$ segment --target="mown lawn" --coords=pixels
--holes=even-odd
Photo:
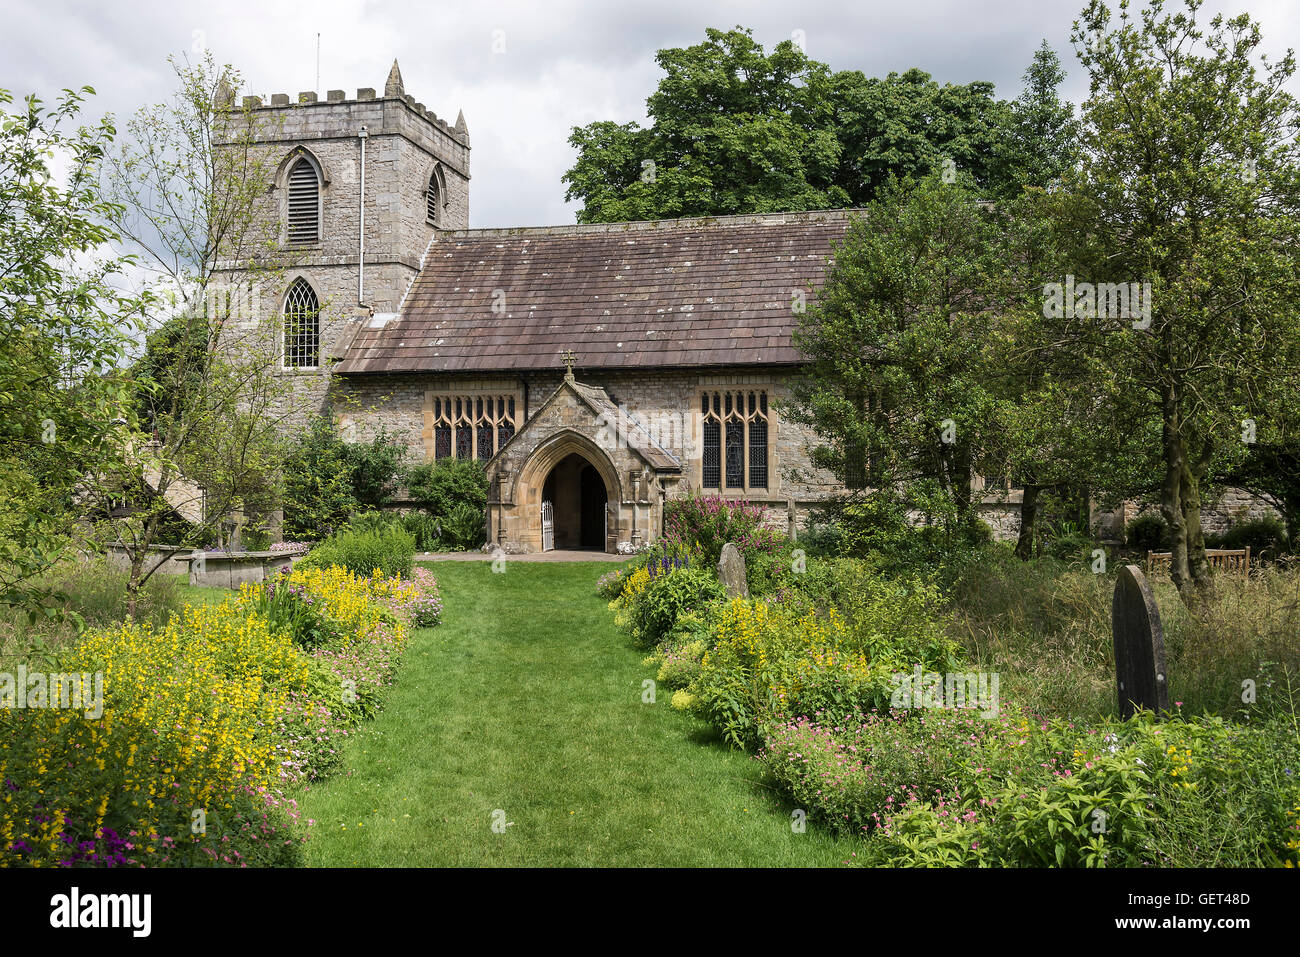
[[[343,772],[301,796],[302,819],[313,820],[307,862],[320,866],[824,866],[844,862],[859,846],[853,838],[834,838],[812,823],[800,834],[791,830],[791,808],[762,783],[758,762],[715,741],[698,721],[672,710],[662,689],[655,704],[642,703],[643,657],[613,628],[611,615],[592,587],[609,564],[510,564],[504,574],[492,574],[489,563],[434,563],[445,599],[444,625],[416,633],[385,711],[348,741]],[[509,824],[494,833],[495,811]]]

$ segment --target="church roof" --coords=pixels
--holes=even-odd
[[[802,289],[810,303],[823,280],[832,245],[845,235],[850,210],[553,227],[444,231],[437,233],[395,319],[384,323],[363,323],[335,368],[343,374],[419,372],[519,371],[557,368],[561,351],[574,349],[580,370],[733,365],[774,365],[800,362],[790,338],[799,316],[791,302]]]
[[[680,471],[681,463],[669,452],[660,445],[637,419],[625,409],[621,411],[604,389],[565,379],[566,383],[571,386],[601,417],[607,428],[612,428],[625,444],[654,468],[661,471]]]

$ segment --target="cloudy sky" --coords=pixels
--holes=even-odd
[[[1085,0],[777,0],[671,0],[407,2],[396,0],[259,0],[255,2],[0,0],[0,88],[50,99],[60,88],[92,85],[98,93],[90,109],[125,116],[143,103],[163,100],[173,84],[166,57],[203,45],[244,72],[248,92],[263,94],[342,88],[352,97],[358,87],[382,88],[394,56],[399,60],[407,91],[451,123],[463,108],[472,137],[471,225],[480,227],[572,223],[575,206],[565,203],[561,177],[574,160],[566,139],[572,127],[600,119],[645,120],[644,102],[660,75],[653,56],[661,48],[702,41],[706,27],[748,26],[767,48],[801,30],[807,53],[837,69],[858,69],[872,76],[919,66],[942,81],[991,80],[1005,98],[1019,92],[1020,75],[1042,38],[1057,48],[1068,71],[1065,94],[1078,103],[1085,92],[1084,79],[1068,43],[1070,28]],[[1249,13],[1262,23],[1267,51],[1277,54],[1300,32],[1300,4],[1293,0],[1208,0],[1205,9]],[[320,37],[319,84],[317,80],[317,33]]]

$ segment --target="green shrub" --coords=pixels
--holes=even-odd
[[[1251,548],[1252,556],[1275,557],[1287,550],[1287,537],[1285,528],[1279,520],[1273,517],[1266,517],[1234,524],[1220,538],[1218,547],[1229,549]]]
[[[933,523],[915,523],[909,519],[909,507],[918,507],[936,501],[933,497],[911,505],[891,495],[875,494],[863,500],[839,507],[834,519],[840,534],[822,533],[826,540],[835,542],[835,553],[845,557],[878,559],[880,567],[887,573],[907,577],[927,572],[955,560],[972,549],[976,550],[991,537],[991,530],[986,523],[973,518],[965,524],[958,524],[954,515],[938,514]]]
[[[342,442],[342,456],[350,478],[353,495],[361,508],[378,509],[391,501],[403,477],[403,463],[408,453],[407,445],[391,435],[381,426],[379,433],[369,442]]]
[[[1096,546],[1094,540],[1089,536],[1075,533],[1054,538],[1048,545],[1048,553],[1057,560],[1073,564],[1083,562],[1091,558],[1091,553]]]
[[[629,616],[633,638],[641,647],[655,647],[666,637],[683,614],[723,600],[726,596],[723,587],[710,571],[689,567],[683,567],[668,571],[662,571],[655,575],[644,590],[638,594],[631,607]]]
[[[358,530],[347,529],[334,535],[311,550],[299,564],[306,568],[343,567],[354,574],[368,577],[377,569],[387,577],[409,578],[412,572],[415,544],[411,535],[399,526],[388,525],[380,529]]]
[[[488,483],[482,463],[471,460],[446,458],[418,466],[411,470],[407,479],[408,489],[413,500],[436,521],[439,530],[438,547],[447,550],[468,550],[480,547],[486,540],[485,521]]]
[[[350,464],[332,415],[321,415],[314,420],[312,425],[286,457],[284,464],[284,534],[291,539],[313,541],[325,538],[343,528],[358,506],[351,478]]]
[[[882,579],[847,562],[837,584],[848,587],[837,595],[836,604],[822,614],[795,601],[786,603],[734,600],[720,609],[708,653],[702,660],[699,678],[688,689],[691,708],[715,725],[730,742],[747,748],[757,742],[761,722],[779,715],[794,717],[821,714],[831,722],[853,714],[888,708],[895,683],[892,676],[920,664],[925,671],[956,671],[959,648],[945,633],[939,593],[931,583]]]
[[[717,565],[724,544],[733,542],[747,560],[755,553],[770,553],[777,549],[785,536],[763,525],[766,509],[742,500],[730,500],[714,495],[707,496],[697,492],[689,496],[668,500],[664,507],[664,545],[671,550],[690,553],[709,565]]]
[[[422,512],[410,512],[401,517],[401,525],[413,537],[417,551],[424,552],[436,551],[440,548],[441,527],[435,516]]]
[[[1157,550],[1168,546],[1170,541],[1169,529],[1163,517],[1155,512],[1133,518],[1126,527],[1126,540],[1131,547],[1147,550]]]
[[[382,431],[370,442],[348,443],[340,436],[333,413],[327,411],[316,418],[287,456],[284,465],[284,533],[291,539],[314,541],[325,538],[344,527],[359,509],[377,510],[389,502],[403,477],[402,461],[407,453],[405,445]]]
[[[482,546],[486,540],[485,506],[479,507],[467,502],[461,502],[440,518],[441,532],[439,539],[440,547],[449,551],[463,551],[476,549]]]

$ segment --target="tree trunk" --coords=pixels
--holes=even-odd
[[[127,596],[127,622],[134,622],[141,585],[141,580],[145,553],[145,549],[136,549],[131,557],[130,572],[126,588]]]
[[[965,441],[956,444],[953,450],[951,484],[951,492],[957,513],[958,527],[963,529],[967,527],[974,515],[974,494],[972,490],[972,449]]]
[[[1163,400],[1162,449],[1165,472],[1161,493],[1161,512],[1168,526],[1171,540],[1171,556],[1170,571],[1171,577],[1180,594],[1186,598],[1192,584],[1188,558],[1188,540],[1186,518],[1182,504],[1183,475],[1186,468],[1186,452],[1181,433],[1177,396],[1172,389],[1166,389]]]
[[[1028,560],[1033,557],[1035,537],[1037,512],[1037,503],[1040,489],[1038,485],[1026,482],[1023,488],[1022,502],[1020,512],[1020,528],[1014,555],[1023,560]]]
[[[1186,528],[1188,569],[1193,583],[1203,591],[1210,583],[1209,565],[1205,551],[1204,537],[1201,522],[1201,513],[1202,507],[1199,476],[1190,468],[1185,457],[1180,493],[1181,504]]]

